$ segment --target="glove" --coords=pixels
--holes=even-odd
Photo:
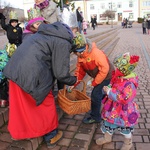
[[[71,93],[73,88],[75,87],[73,86],[68,86],[67,88],[67,92]]]
[[[4,15],[1,13],[0,14],[0,19],[6,19]]]

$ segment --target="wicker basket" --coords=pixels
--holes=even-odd
[[[58,103],[62,110],[68,114],[71,115],[79,114],[87,112],[91,109],[91,102],[90,98],[86,95],[86,85],[84,81],[80,81],[83,82],[83,90],[81,93],[79,90],[75,89],[73,89],[71,93],[67,92],[66,87],[65,85],[64,88],[65,89],[59,90],[58,95]]]

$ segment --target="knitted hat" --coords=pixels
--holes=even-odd
[[[30,30],[31,25],[36,22],[40,22],[38,21],[43,22],[45,20],[42,16],[41,18],[40,10],[38,9],[31,8],[26,12],[28,13],[28,17],[29,21],[26,27],[27,30]]]
[[[10,11],[9,17],[10,19],[9,23],[10,23],[14,21],[18,22],[18,16],[16,12],[14,11]]]
[[[115,58],[113,62],[116,67],[117,67],[119,71],[125,75],[125,76],[130,74],[135,68],[136,67],[139,60],[139,56],[133,55],[128,54],[130,53],[124,53],[126,54],[121,54],[121,55]]]
[[[73,38],[73,46],[72,51],[75,52],[83,52],[85,50],[86,46],[86,41],[84,35],[79,33],[78,31],[76,34],[76,37]]]

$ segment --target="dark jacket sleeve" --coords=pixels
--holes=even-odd
[[[1,21],[1,25],[4,30],[7,31],[8,25],[6,25],[5,20],[5,18],[2,18]]]
[[[64,41],[60,40],[59,43],[57,39],[57,44],[55,44],[55,47],[52,53],[52,67],[55,78],[61,82],[67,85],[74,85],[77,79],[75,76],[71,76],[70,73],[70,54],[69,50],[71,49],[71,45],[68,41],[62,40]]]

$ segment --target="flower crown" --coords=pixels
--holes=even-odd
[[[116,67],[125,75],[129,75],[135,68],[136,67],[139,60],[139,56],[135,55],[131,55],[131,57],[129,53],[124,53],[126,54],[121,54],[121,55],[115,58],[113,62]]]

